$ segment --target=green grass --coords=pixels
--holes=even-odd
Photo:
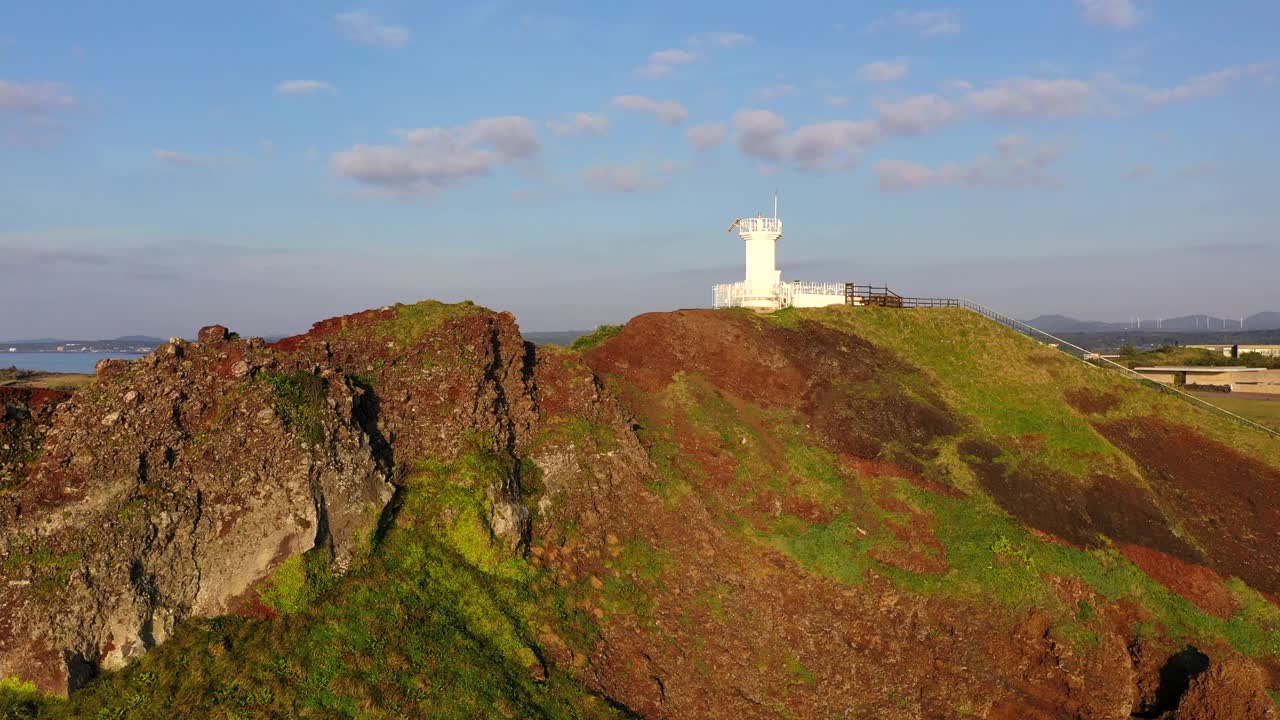
[[[1238,580],[1227,583],[1241,608],[1229,619],[1209,615],[1153,580],[1112,548],[1085,551],[1042,540],[984,498],[948,498],[926,492],[903,481],[897,484],[897,496],[907,504],[934,516],[950,569],[943,573],[913,573],[878,561],[868,552],[877,547],[893,548],[896,542],[882,530],[863,536],[848,513],[826,524],[813,524],[784,515],[764,539],[812,571],[851,585],[862,585],[869,570],[888,577],[904,590],[927,594],[938,594],[988,607],[1001,608],[1010,617],[1032,608],[1048,611],[1055,617],[1055,630],[1061,638],[1083,645],[1094,645],[1102,628],[1098,606],[1086,599],[1069,604],[1054,588],[1053,578],[1079,578],[1106,603],[1129,601],[1147,610],[1160,633],[1176,641],[1200,643],[1224,640],[1247,655],[1280,657],[1280,609]]]
[[[569,442],[579,447],[591,447],[602,452],[607,452],[617,446],[617,438],[613,429],[608,426],[577,417],[559,417],[551,420],[541,432],[535,444],[541,446],[550,443]]]
[[[1110,547],[1086,551],[1041,540],[1015,520],[982,498],[944,498],[903,483],[899,489],[900,497],[938,518],[938,537],[946,547],[951,572],[941,575],[915,575],[891,568],[885,571],[904,586],[921,592],[937,592],[982,603],[994,598],[1012,608],[1035,607],[1051,611],[1065,628],[1094,625],[1097,608],[1066,604],[1049,581],[1058,576],[1079,578],[1109,603],[1126,600],[1146,609],[1168,637],[1195,643],[1222,638],[1249,656],[1269,655],[1280,658],[1280,610],[1236,579],[1227,584],[1242,608],[1230,618],[1219,618],[1203,612],[1188,601],[1163,587]]]
[[[305,371],[286,374],[264,372],[257,376],[274,390],[277,399],[276,410],[288,428],[308,445],[318,446],[325,440],[326,432],[323,420],[327,405],[327,385],[323,378]]]
[[[796,517],[784,515],[774,523],[770,533],[761,539],[790,556],[811,571],[853,585],[859,585],[865,580],[866,572],[876,565],[869,556],[870,542],[864,541],[857,532],[857,526],[849,514],[842,514],[829,523],[813,524]]]
[[[521,559],[492,544],[478,508],[484,501],[484,488],[512,470],[507,460],[477,450],[454,464],[429,464],[410,479],[399,521],[344,578],[318,583],[308,561],[289,561],[266,594],[288,612],[273,622],[232,617],[184,622],[169,641],[119,672],[106,673],[67,701],[33,697],[29,688],[10,682],[0,685],[0,707],[16,718],[377,718],[607,718],[621,715],[556,668],[542,681],[538,629],[544,625],[579,628],[584,643],[593,642],[592,624],[564,606],[553,583]]]
[[[47,702],[45,698],[36,688],[34,684],[23,682],[14,678],[0,678],[0,720],[29,718],[34,717]]]
[[[816,676],[801,663],[799,659],[793,656],[787,659],[787,669],[796,683],[800,684],[811,685],[816,683]]]
[[[338,579],[333,572],[332,564],[328,556],[319,550],[314,550],[289,558],[277,568],[271,580],[260,593],[263,603],[282,614],[297,613],[302,611],[335,584]]]
[[[443,303],[432,300],[428,300],[408,305],[398,304],[394,306],[395,316],[374,326],[373,331],[374,335],[391,339],[401,349],[414,344],[449,321],[489,313],[490,311],[469,301],[452,304]]]
[[[602,602],[606,611],[611,615],[621,614],[648,617],[653,609],[653,593],[662,586],[662,578],[674,561],[670,554],[641,540],[633,540],[624,544],[620,555],[614,563],[614,573],[603,581]]]
[[[54,596],[66,588],[71,576],[80,565],[82,557],[77,551],[55,552],[40,544],[27,553],[11,552],[5,560],[6,568],[12,577],[16,577],[18,571],[25,569],[29,572],[29,579],[35,589],[45,596]]]
[[[1196,393],[1197,397],[1223,409],[1277,430],[1280,431],[1280,396],[1273,400],[1268,400],[1236,397],[1229,393]]]
[[[610,325],[606,324],[598,327],[592,332],[576,338],[570,345],[570,349],[577,352],[583,352],[599,345],[620,333],[623,329],[623,325]]]
[[[91,373],[86,374],[76,373],[60,373],[13,369],[0,369],[0,387],[9,387],[56,390],[63,392],[72,393],[93,383],[95,379],[95,375]]]

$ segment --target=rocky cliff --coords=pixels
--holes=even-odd
[[[269,344],[213,327],[133,363],[106,363],[92,386],[70,397],[7,398],[0,482],[0,678],[0,710],[20,717],[205,715],[223,717],[571,716],[718,717],[1271,718],[1280,677],[1280,451],[1274,443],[958,311],[844,308],[763,315],[702,311],[644,315],[571,351],[526,344],[510,314],[423,302],[319,322],[308,334]]]

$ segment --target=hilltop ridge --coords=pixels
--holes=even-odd
[[[696,310],[648,314],[577,340],[574,349],[532,346],[507,313],[429,302],[374,310],[319,322],[308,333],[269,344],[214,326],[132,363],[107,361],[93,385],[70,396],[6,397],[0,490],[0,678],[0,710],[17,717],[173,716],[302,717],[490,716],[699,718],[790,717],[1272,718],[1280,674],[1280,449],[1275,441],[1062,354],[961,309],[828,308],[770,313]]]

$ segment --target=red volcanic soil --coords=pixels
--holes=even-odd
[[[1066,391],[1064,396],[1068,404],[1078,411],[1087,414],[1105,414],[1119,405],[1122,400],[1113,394],[1086,388],[1077,388]]]
[[[1138,545],[1124,544],[1118,546],[1121,554],[1162,585],[1186,599],[1207,613],[1220,617],[1230,617],[1238,608],[1238,604],[1218,574],[1208,568],[1187,563],[1165,553]]]
[[[355,314],[334,317],[315,323],[307,333],[283,338],[269,345],[279,350],[294,351],[306,341],[320,339],[337,333],[345,329],[372,325],[396,318],[396,310],[393,308],[369,309]]]
[[[1194,563],[1203,561],[1201,553],[1170,531],[1168,520],[1136,477],[1119,478],[1098,473],[1084,481],[1040,463],[1024,462],[1011,465],[999,461],[1005,451],[990,441],[971,439],[960,443],[961,452],[986,491],[1007,511],[1032,527],[1057,536],[1079,547],[1093,547],[1099,544],[1099,533],[1119,542],[1143,545]]]
[[[55,390],[38,388],[17,388],[0,386],[0,408],[10,404],[24,407],[33,412],[49,404],[55,404],[69,397],[68,393]],[[0,415],[1,420],[4,415]]]
[[[917,375],[919,370],[889,352],[861,338],[814,322],[803,322],[798,329],[785,328],[756,317],[705,310],[687,310],[670,313],[652,313],[634,318],[620,334],[588,353],[587,362],[600,377],[621,376],[642,391],[656,391],[666,386],[679,372],[701,375],[722,391],[764,407],[781,406],[794,408],[813,420],[813,429],[837,451],[858,458],[888,460],[917,472],[932,455],[927,447],[936,437],[956,434],[962,425],[939,396],[926,393],[909,394],[894,378]]]
[[[1135,459],[1165,506],[1177,508],[1177,520],[1209,557],[1207,564],[1221,574],[1238,576],[1256,589],[1271,593],[1280,592],[1280,471],[1188,428],[1153,417],[1096,423],[1097,430]]]

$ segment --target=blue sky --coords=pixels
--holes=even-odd
[[[723,230],[734,217],[766,209],[778,188],[787,227],[778,258],[785,278],[883,283],[914,295],[965,296],[1022,316],[1052,311],[1103,319],[1205,312],[1233,316],[1277,308],[1280,89],[1279,6],[1267,1],[1053,0],[1032,3],[494,2],[459,5],[439,2],[79,3],[51,1],[0,5],[0,337],[186,333],[215,321],[248,333],[290,333],[319,318],[396,301],[469,299],[516,313],[526,330],[584,328],[647,311],[709,305],[711,283],[741,279],[741,242]]]

